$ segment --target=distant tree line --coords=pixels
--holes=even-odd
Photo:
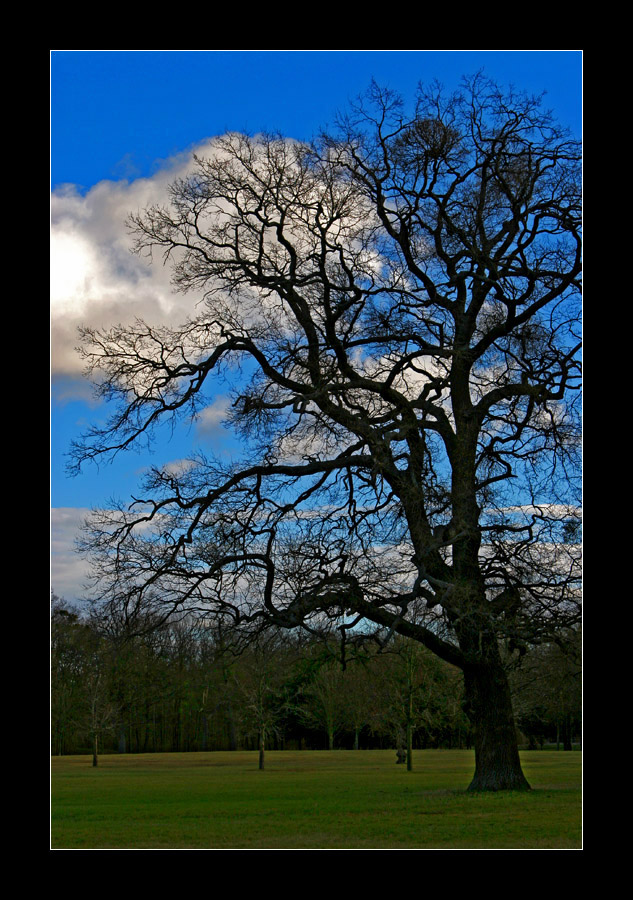
[[[396,634],[386,648],[364,649],[345,659],[339,646],[299,632],[265,632],[241,647],[232,636],[192,620],[170,623],[131,638],[103,628],[101,624],[53,594],[51,629],[51,747],[53,755],[92,753],[95,766],[101,752],[141,753],[247,749],[260,751],[260,767],[264,767],[265,749],[397,749],[397,760],[411,766],[411,749],[472,747],[472,729],[464,708],[463,683],[459,671],[420,645]],[[579,737],[581,725],[580,662],[554,645],[529,650],[511,676],[520,741],[533,749],[555,741],[568,750]]]

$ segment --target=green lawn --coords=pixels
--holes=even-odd
[[[414,751],[414,771],[395,764],[395,751],[268,752],[264,772],[257,769],[257,752],[121,755],[103,756],[94,770],[89,756],[54,757],[52,761],[52,811],[51,844],[53,849],[500,849],[579,849],[581,845],[581,756],[580,752],[523,751],[523,768],[534,790],[527,793],[465,794],[475,765],[472,751]]]

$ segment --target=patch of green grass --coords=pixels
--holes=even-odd
[[[472,751],[415,751],[413,772],[395,764],[394,751],[268,752],[265,771],[258,770],[256,752],[121,755],[101,756],[99,767],[92,769],[90,756],[54,757],[52,763],[52,811],[51,844],[53,849],[568,849],[581,848],[581,754],[577,752],[522,751],[523,768],[534,791],[465,794],[475,767]]]

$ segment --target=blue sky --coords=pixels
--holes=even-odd
[[[547,91],[546,105],[579,136],[581,129],[582,51],[285,51],[55,51],[51,51],[51,333],[52,389],[51,422],[52,588],[70,600],[80,596],[81,567],[72,551],[72,538],[83,512],[113,496],[129,497],[148,458],[134,454],[72,479],[64,474],[64,456],[73,438],[105,412],[92,401],[73,350],[77,324],[111,325],[134,313],[167,321],[181,319],[186,306],[171,295],[164,272],[144,273],[134,267],[125,243],[124,216],[160,192],[191,149],[211,137],[232,130],[273,130],[297,139],[307,139],[366,88],[372,78],[412,99],[417,83],[437,78],[449,88],[457,86],[462,75],[481,70],[501,83],[536,93]],[[196,429],[182,429],[170,444],[160,442],[151,461],[179,459],[195,445],[230,448],[230,437],[218,424],[222,404],[219,396],[217,406]]]
[[[52,51],[52,186],[68,181],[88,188],[104,178],[133,177],[150,173],[158,160],[166,158],[201,139],[230,130],[278,130],[293,138],[309,138],[335,111],[366,88],[371,78],[411,96],[418,81],[437,78],[448,86],[456,85],[460,77],[483,68],[491,77],[535,92],[548,91],[548,103],[571,127],[580,128],[581,53],[577,51]]]

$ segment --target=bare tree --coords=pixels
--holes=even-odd
[[[225,382],[234,385],[227,421],[243,439],[244,459],[230,464],[200,454],[181,467],[153,468],[132,505],[94,514],[83,547],[93,556],[100,597],[133,628],[143,616],[213,615],[240,625],[338,629],[347,642],[374,628],[382,642],[395,632],[418,641],[463,671],[468,708],[476,730],[474,790],[527,789],[517,750],[511,699],[498,641],[516,651],[572,624],[578,619],[578,547],[568,539],[577,510],[580,245],[579,147],[533,97],[500,89],[478,74],[449,96],[437,85],[420,89],[410,115],[399,97],[374,85],[331,133],[307,146],[272,136],[229,135],[213,142],[190,176],[172,183],[168,203],[130,216],[137,254],[163,254],[177,289],[194,293],[197,314],[180,328],[156,328],[143,322],[101,331],[83,329],[85,359],[100,396],[117,404],[112,420],[74,448],[76,465],[110,456],[149,438],[158,422],[196,415]]]
[[[303,692],[304,704],[301,711],[301,717],[307,724],[324,732],[327,738],[327,750],[334,750],[336,737],[348,722],[350,686],[346,684],[347,673],[342,669],[337,660],[329,659],[320,663],[314,671],[310,680]]]
[[[265,753],[270,739],[281,734],[280,726],[284,716],[287,712],[285,690],[289,670],[294,658],[293,650],[275,630],[264,634],[257,635],[242,655],[239,668],[236,674],[237,694],[245,713],[245,727],[257,736],[259,754],[258,765],[260,770],[265,769]]]

